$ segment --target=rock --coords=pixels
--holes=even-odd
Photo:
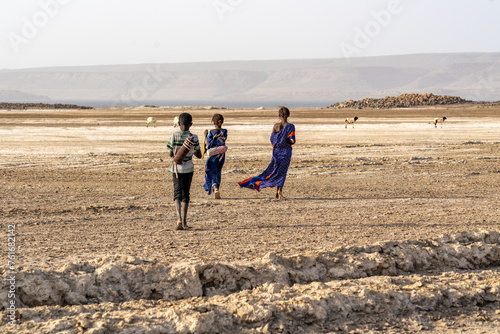
[[[4,109],[8,110],[15,109],[13,110],[36,109],[94,109],[93,107],[73,105],[74,104],[56,104],[36,103],[0,103],[0,109]]]
[[[367,98],[357,101],[350,100],[333,104],[327,108],[340,109],[346,108],[359,109],[367,109],[365,108],[376,109],[405,108],[421,106],[449,105],[469,103],[472,102],[455,96],[449,96],[445,95],[443,96],[428,93],[424,94],[402,94],[396,97],[387,96],[384,98]]]

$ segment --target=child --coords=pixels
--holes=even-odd
[[[283,188],[290,163],[292,155],[292,147],[295,143],[295,126],[287,121],[291,113],[287,107],[280,107],[278,114],[280,121],[274,125],[272,134],[271,135],[271,143],[273,147],[273,153],[271,162],[265,171],[258,176],[250,178],[239,183],[240,187],[244,187],[257,190],[258,191],[263,188],[277,186],[276,198],[281,200],[285,199],[283,195]]]
[[[221,171],[225,161],[225,153],[207,158],[205,169],[205,181],[204,188],[210,196],[213,190],[215,198],[216,200],[221,198],[219,190],[221,182]],[[205,141],[207,144],[207,149],[225,145],[227,137],[227,130],[221,128],[224,121],[222,114],[214,114],[212,120],[215,127],[213,130],[205,130]]]
[[[170,151],[170,157],[174,157],[177,152],[182,146],[185,140],[190,137],[194,147],[188,152],[181,165],[178,165],[172,162],[169,172],[173,173],[174,198],[178,220],[176,229],[179,230],[188,229],[187,220],[187,214],[190,197],[190,188],[194,171],[194,165],[192,159],[193,154],[198,158],[202,157],[199,142],[197,135],[190,133],[189,129],[192,125],[192,116],[187,113],[182,113],[179,117],[179,122],[180,131],[174,132],[171,137],[167,145],[167,150]]]

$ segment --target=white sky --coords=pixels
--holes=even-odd
[[[0,0],[0,68],[23,68],[55,66],[156,63],[237,60],[327,58],[421,53],[466,52],[500,52],[500,0],[140,0]]]

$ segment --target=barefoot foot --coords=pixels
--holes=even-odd
[[[216,188],[214,188],[214,195],[215,199],[221,199],[221,196],[219,190]]]

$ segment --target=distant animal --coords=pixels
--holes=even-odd
[[[155,127],[156,121],[157,121],[155,117],[148,117],[147,120],[147,127],[149,127],[149,125],[153,125],[153,127]]]
[[[437,128],[437,124],[440,123],[441,125],[441,129],[442,127],[443,122],[448,118],[444,117],[441,117],[443,118],[435,118],[434,120],[435,128]]]
[[[174,127],[178,127],[179,125],[179,120],[177,115],[173,120],[173,125]]]
[[[348,124],[352,124],[353,129],[354,128],[354,124],[358,119],[358,117],[353,117],[355,118],[349,118],[345,119],[345,127],[346,129]]]

